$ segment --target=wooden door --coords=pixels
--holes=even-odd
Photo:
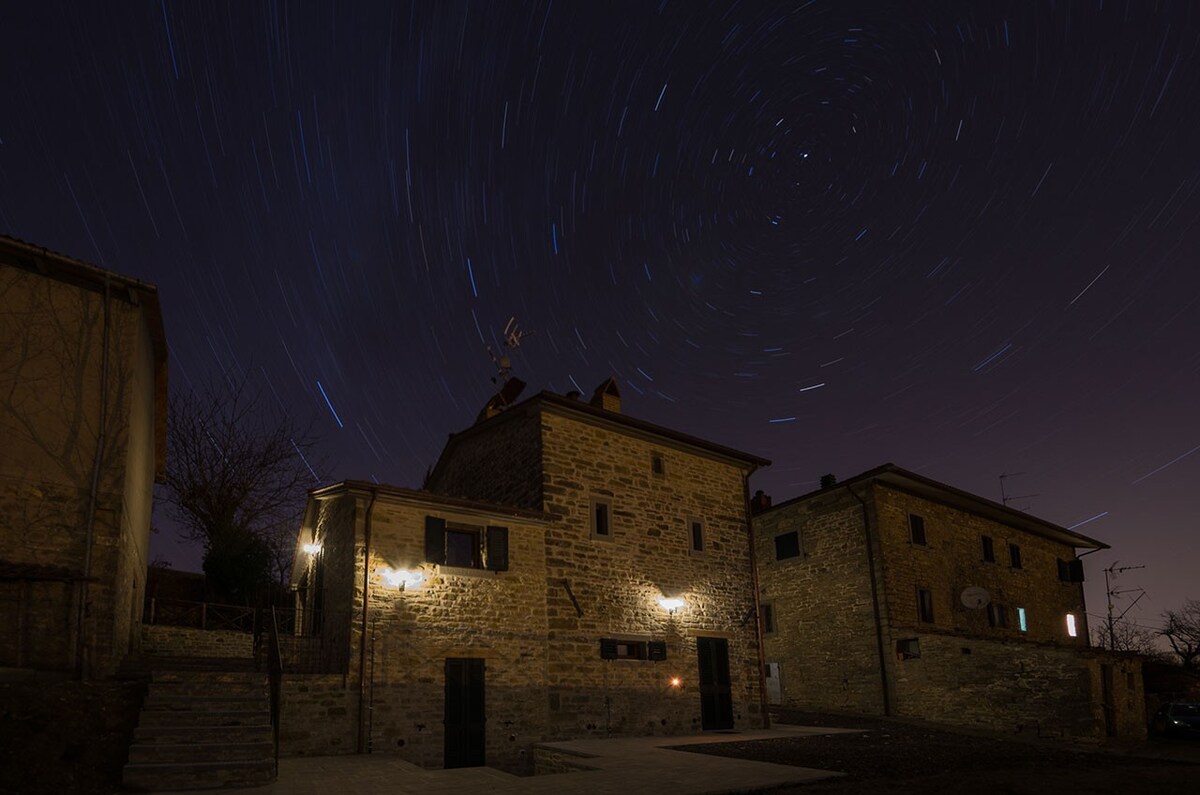
[[[702,729],[707,730],[733,729],[732,700],[727,641],[722,638],[699,637],[697,641],[699,665]]]
[[[444,768],[480,766],[485,765],[485,717],[484,660],[479,658],[446,658],[445,665]]]

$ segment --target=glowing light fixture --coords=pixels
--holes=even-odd
[[[674,688],[678,688],[682,686],[682,681],[680,677],[672,677],[669,681],[670,687]]]
[[[1066,620],[1067,632],[1070,637],[1077,637],[1078,631],[1077,633],[1076,616],[1069,612],[1066,616]]]
[[[686,606],[686,603],[684,599],[676,597],[665,597],[658,600],[659,605],[673,615],[678,610]]]
[[[381,568],[376,571],[388,586],[396,588],[401,591],[411,588],[416,588],[425,580],[424,572],[409,570],[395,570],[388,568]]]
[[[1028,631],[1026,611],[1024,607],[1018,607],[1017,611],[1019,627],[1020,632],[1024,633]]]
[[[315,555],[319,553],[322,548],[320,544],[316,543],[307,543],[302,546],[304,552],[308,553],[310,555]]]

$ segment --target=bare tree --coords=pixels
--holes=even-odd
[[[1163,612],[1164,627],[1161,631],[1161,635],[1166,638],[1175,654],[1179,657],[1181,665],[1185,668],[1195,669],[1200,668],[1200,600],[1188,599],[1179,610],[1167,610]]]
[[[307,428],[299,427],[281,411],[272,408],[242,380],[227,390],[211,386],[201,394],[176,394],[171,401],[166,496],[172,517],[181,524],[188,538],[205,546],[204,570],[212,587],[226,600],[246,602],[275,576],[285,581],[291,554],[283,555],[288,536],[295,531],[304,508],[307,490],[318,482],[309,462],[316,442]]]
[[[1154,658],[1162,657],[1164,652],[1155,645],[1158,635],[1156,631],[1142,627],[1126,619],[1114,619],[1111,635],[1107,624],[1099,624],[1093,628],[1092,647],[1121,652],[1131,652]]]

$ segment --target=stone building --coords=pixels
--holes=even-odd
[[[345,650],[343,677],[285,697],[282,732],[285,752],[329,752],[337,737],[355,737],[358,750],[389,751],[426,766],[486,764],[513,769],[528,768],[531,743],[555,739],[676,733],[761,726],[765,722],[749,524],[747,477],[766,460],[624,416],[616,383],[608,380],[589,401],[545,392],[516,403],[511,386],[490,402],[473,426],[451,437],[421,491],[349,481],[313,491],[298,541],[293,577],[308,624],[326,634],[344,632],[329,648]]]
[[[51,670],[94,676],[109,674],[138,642],[146,573],[153,482],[164,475],[167,353],[156,287],[5,236],[0,239],[0,413],[0,667]]]
[[[821,489],[774,506],[759,491],[752,503],[769,698],[774,703],[805,709],[889,715],[1029,734],[1099,739],[1144,734],[1144,712],[1139,659],[1089,649],[1082,563],[1075,550],[1108,548],[1103,543],[1030,515],[887,464],[838,484],[828,475]]]

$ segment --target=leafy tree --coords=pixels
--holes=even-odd
[[[1188,599],[1180,609],[1163,611],[1164,627],[1160,634],[1165,637],[1184,668],[1200,669],[1200,600]]]
[[[172,399],[169,418],[166,502],[173,518],[181,525],[187,538],[203,545],[206,578],[215,598],[247,604],[259,589],[276,577],[286,582],[289,556],[284,549],[299,523],[308,489],[318,482],[309,463],[316,442],[307,428],[299,428],[288,416],[266,404],[260,393],[250,393],[244,380],[225,390],[211,385],[202,393],[176,393]]]

